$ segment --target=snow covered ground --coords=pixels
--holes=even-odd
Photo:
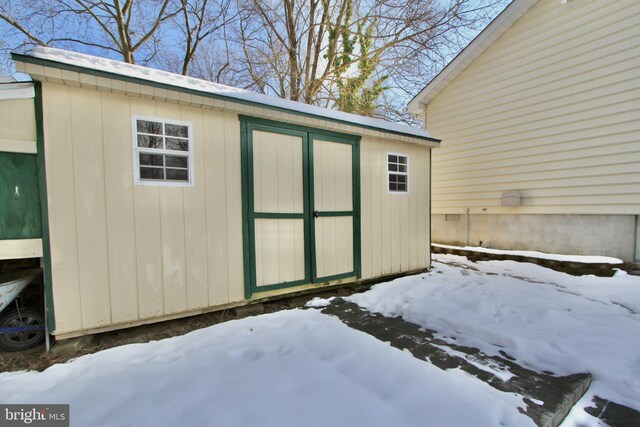
[[[163,341],[124,346],[81,357],[66,364],[56,365],[43,372],[4,373],[0,375],[0,400],[4,403],[70,403],[72,426],[221,426],[227,427],[279,426],[465,426],[532,425],[531,420],[518,412],[517,407],[524,404],[519,396],[500,392],[461,371],[444,371],[362,333],[349,328],[336,319],[311,309],[286,311],[221,324]]]
[[[118,347],[51,367],[43,372],[0,373],[0,402],[5,403],[70,403],[72,426],[439,426],[532,426],[532,421],[517,410],[524,405],[520,396],[498,391],[460,370],[444,371],[347,326],[312,307],[307,310],[291,310],[224,323],[166,340]],[[490,355],[504,350],[526,367],[563,374],[591,372],[595,379],[581,406],[587,405],[594,394],[640,410],[640,279],[621,272],[612,278],[574,277],[535,265],[506,261],[471,263],[464,257],[437,254],[432,272],[378,285],[349,299],[372,311],[402,318],[440,332],[440,338],[477,347]],[[598,424],[579,407],[572,412],[565,426]],[[331,301],[316,299],[309,306],[319,308]]]
[[[611,257],[599,256],[569,255],[547,253],[536,251],[528,251],[508,250],[487,248],[478,246],[464,246],[464,247],[441,244],[432,243],[432,246],[441,248],[450,249],[464,250],[484,253],[502,255],[511,255],[549,260],[590,264],[596,263],[609,264],[623,264],[624,262],[620,259]]]
[[[575,425],[581,422],[595,422],[580,408],[588,405],[594,395],[640,410],[640,277],[630,276],[621,270],[612,278],[589,276],[575,277],[532,264],[504,261],[470,262],[466,258],[452,255],[434,255],[434,269],[428,274],[404,278],[374,286],[370,291],[348,298],[363,308],[389,316],[400,316],[408,321],[439,331],[440,337],[448,341],[479,348],[487,354],[496,355],[501,350],[516,358],[520,365],[539,371],[550,371],[560,375],[589,371],[593,376],[593,382],[587,394],[566,420],[565,425]]]

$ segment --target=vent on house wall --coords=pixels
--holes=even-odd
[[[520,206],[521,204],[521,193],[518,191],[507,191],[502,194],[501,205],[504,206]]]
[[[458,214],[445,214],[445,221],[460,221],[460,215]]]

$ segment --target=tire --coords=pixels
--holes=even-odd
[[[13,333],[0,333],[0,348],[12,352],[22,351],[39,345],[44,342],[45,336],[45,329],[34,331],[21,332]],[[27,326],[44,326],[44,318],[42,313],[36,309],[24,308],[19,312],[15,309],[2,314],[0,321],[0,328]]]

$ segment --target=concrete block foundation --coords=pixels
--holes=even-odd
[[[631,263],[637,260],[640,243],[636,249],[636,239],[639,232],[635,215],[518,215],[496,214],[470,214],[467,222],[467,215],[463,214],[447,215],[435,213],[432,217],[432,242],[462,246],[480,246],[498,249],[523,250],[532,250],[550,253],[581,255],[599,255],[615,257]]]

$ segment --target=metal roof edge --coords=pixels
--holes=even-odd
[[[530,9],[539,1],[537,0],[514,0],[459,53],[407,104],[406,110],[411,113],[418,114],[423,111],[424,106],[428,104],[434,98],[452,81],[460,74],[488,48],[510,28]]]
[[[11,52],[12,61],[52,67],[60,69],[133,83],[201,96],[241,104],[254,106],[273,110],[295,115],[348,125],[360,128],[372,130],[436,143],[441,143],[440,139],[407,133],[381,127],[377,127],[306,112],[296,110],[237,98],[230,96],[208,92],[141,78],[129,76],[102,70],[74,65],[47,59],[39,58],[26,54]]]

